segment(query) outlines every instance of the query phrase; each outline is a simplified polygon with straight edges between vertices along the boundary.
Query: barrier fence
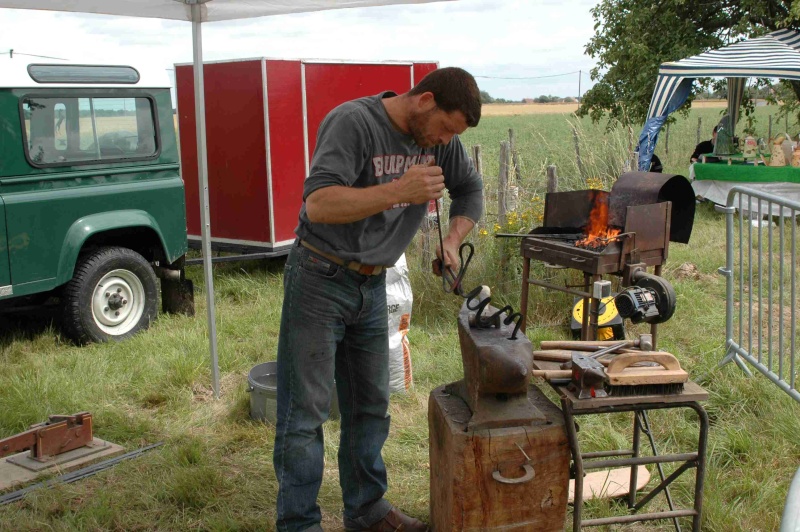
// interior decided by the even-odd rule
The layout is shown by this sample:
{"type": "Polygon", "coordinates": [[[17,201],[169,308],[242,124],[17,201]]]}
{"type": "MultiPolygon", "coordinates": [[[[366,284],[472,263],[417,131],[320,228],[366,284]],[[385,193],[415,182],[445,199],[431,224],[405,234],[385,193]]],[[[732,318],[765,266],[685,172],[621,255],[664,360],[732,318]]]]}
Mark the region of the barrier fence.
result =
{"type": "Polygon", "coordinates": [[[726,278],[726,354],[719,366],[733,361],[748,374],[752,375],[743,361],[747,362],[800,403],[796,365],[797,329],[796,323],[798,306],[797,280],[799,267],[797,260],[797,216],[800,212],[800,203],[737,185],[731,189],[724,211],[726,215],[726,266],[718,269],[726,278]]]}

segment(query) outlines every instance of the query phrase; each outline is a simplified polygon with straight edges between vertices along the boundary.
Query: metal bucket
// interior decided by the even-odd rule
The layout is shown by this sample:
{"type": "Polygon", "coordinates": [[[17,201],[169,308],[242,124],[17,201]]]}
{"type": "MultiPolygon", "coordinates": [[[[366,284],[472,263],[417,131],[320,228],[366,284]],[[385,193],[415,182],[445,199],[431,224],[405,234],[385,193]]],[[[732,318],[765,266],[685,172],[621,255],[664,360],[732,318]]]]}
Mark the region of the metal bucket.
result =
{"type": "MultiPolygon", "coordinates": [[[[251,369],[248,376],[248,390],[250,394],[250,417],[255,420],[265,421],[274,425],[277,423],[277,362],[272,361],[259,364],[251,369]]],[[[338,399],[334,385],[330,414],[330,419],[339,419],[338,399]]]]}

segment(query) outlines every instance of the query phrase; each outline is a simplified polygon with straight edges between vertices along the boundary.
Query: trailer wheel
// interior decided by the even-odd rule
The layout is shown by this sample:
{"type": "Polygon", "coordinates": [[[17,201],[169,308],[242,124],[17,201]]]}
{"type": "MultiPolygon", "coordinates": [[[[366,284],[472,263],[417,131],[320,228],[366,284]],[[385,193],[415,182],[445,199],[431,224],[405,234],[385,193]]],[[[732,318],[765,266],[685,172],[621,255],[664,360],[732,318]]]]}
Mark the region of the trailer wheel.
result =
{"type": "Polygon", "coordinates": [[[139,254],[127,248],[117,247],[105,247],[79,258],[73,277],[65,286],[63,294],[63,330],[68,337],[80,344],[113,340],[122,340],[148,327],[157,316],[157,280],[151,265],[139,254]]]}

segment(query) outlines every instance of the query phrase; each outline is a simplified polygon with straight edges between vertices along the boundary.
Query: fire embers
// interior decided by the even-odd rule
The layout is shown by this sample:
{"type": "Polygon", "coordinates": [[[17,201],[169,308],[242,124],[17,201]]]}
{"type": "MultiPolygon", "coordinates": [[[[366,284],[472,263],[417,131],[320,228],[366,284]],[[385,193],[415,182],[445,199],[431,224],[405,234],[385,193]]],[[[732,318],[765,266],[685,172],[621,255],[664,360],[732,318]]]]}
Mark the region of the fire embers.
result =
{"type": "Polygon", "coordinates": [[[607,244],[615,239],[615,237],[621,233],[619,229],[608,226],[609,210],[607,196],[601,198],[599,196],[595,199],[585,231],[587,236],[575,242],[576,246],[589,249],[598,250],[604,249],[607,244]]]}

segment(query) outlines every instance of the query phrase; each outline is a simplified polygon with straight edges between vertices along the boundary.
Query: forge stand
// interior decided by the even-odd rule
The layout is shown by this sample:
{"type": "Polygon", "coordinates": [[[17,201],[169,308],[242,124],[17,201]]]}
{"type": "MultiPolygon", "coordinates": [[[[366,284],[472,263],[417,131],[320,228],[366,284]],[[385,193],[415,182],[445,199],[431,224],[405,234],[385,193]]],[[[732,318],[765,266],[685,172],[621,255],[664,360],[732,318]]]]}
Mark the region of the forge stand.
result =
{"type": "MultiPolygon", "coordinates": [[[[603,278],[602,274],[583,273],[584,281],[583,290],[580,290],[558,286],[536,279],[531,278],[530,273],[531,260],[537,258],[530,251],[531,246],[524,242],[521,249],[523,260],[523,268],[521,284],[520,312],[523,316],[522,320],[521,331],[525,331],[526,327],[529,292],[531,285],[540,286],[544,288],[563,292],[583,298],[583,308],[580,340],[597,340],[599,306],[600,300],[593,297],[592,290],[593,283],[603,278]]],[[[650,329],[653,339],[653,347],[655,348],[657,340],[657,324],[651,324],[650,329]]],[[[661,264],[654,266],[654,274],[660,277],[662,270],[661,264]]]]}

